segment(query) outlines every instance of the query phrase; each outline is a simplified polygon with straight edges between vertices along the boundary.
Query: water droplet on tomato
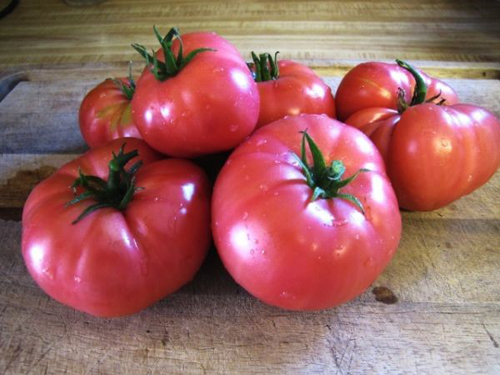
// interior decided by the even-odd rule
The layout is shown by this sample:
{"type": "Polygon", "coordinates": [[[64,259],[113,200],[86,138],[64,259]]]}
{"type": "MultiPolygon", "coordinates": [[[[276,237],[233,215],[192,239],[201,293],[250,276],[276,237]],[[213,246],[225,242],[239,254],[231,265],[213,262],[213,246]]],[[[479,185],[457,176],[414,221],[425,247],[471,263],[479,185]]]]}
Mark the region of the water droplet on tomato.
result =
{"type": "Polygon", "coordinates": [[[267,140],[263,139],[261,139],[257,141],[256,145],[259,146],[263,145],[267,143],[267,140]]]}
{"type": "Polygon", "coordinates": [[[53,273],[47,268],[43,269],[42,271],[48,278],[52,280],[53,278],[53,273]]]}
{"type": "Polygon", "coordinates": [[[243,220],[246,220],[248,217],[248,212],[244,212],[243,215],[242,219],[243,217],[243,220]]]}
{"type": "Polygon", "coordinates": [[[373,261],[374,261],[373,257],[370,257],[364,261],[363,265],[366,267],[372,267],[373,265],[373,261]]]}
{"type": "Polygon", "coordinates": [[[268,191],[268,186],[265,184],[260,184],[259,187],[261,190],[265,192],[268,191]]]}
{"type": "Polygon", "coordinates": [[[74,279],[75,282],[80,283],[81,282],[81,278],[77,276],[75,276],[74,279]]]}
{"type": "Polygon", "coordinates": [[[238,124],[232,124],[229,129],[231,132],[235,132],[237,131],[239,127],[238,124]]]}
{"type": "Polygon", "coordinates": [[[343,220],[338,220],[332,221],[332,225],[330,226],[337,227],[338,227],[346,225],[348,221],[345,219],[343,220]]]}

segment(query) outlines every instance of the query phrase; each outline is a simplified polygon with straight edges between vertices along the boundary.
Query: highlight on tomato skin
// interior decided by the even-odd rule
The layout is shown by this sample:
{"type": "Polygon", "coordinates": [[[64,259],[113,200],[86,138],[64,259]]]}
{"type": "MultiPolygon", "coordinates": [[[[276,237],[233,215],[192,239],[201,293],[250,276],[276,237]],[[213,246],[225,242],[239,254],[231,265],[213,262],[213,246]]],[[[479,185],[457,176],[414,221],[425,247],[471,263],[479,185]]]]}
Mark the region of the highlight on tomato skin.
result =
{"type": "Polygon", "coordinates": [[[487,182],[500,167],[500,121],[488,110],[474,105],[457,103],[458,99],[452,88],[445,83],[429,77],[406,62],[397,60],[397,64],[375,63],[360,64],[351,70],[340,83],[336,98],[340,117],[348,124],[364,132],[376,145],[383,157],[401,208],[413,211],[428,211],[441,208],[476,190],[487,182]]]}
{"type": "Polygon", "coordinates": [[[212,202],[212,227],[215,245],[224,265],[236,282],[262,302],[289,310],[318,310],[330,308],[353,299],[368,288],[389,263],[397,248],[401,233],[401,218],[395,194],[385,172],[383,160],[373,143],[360,131],[322,115],[300,115],[276,121],[259,129],[232,153],[216,180],[212,202]],[[321,157],[314,151],[316,147],[321,153],[321,157]]]}
{"type": "Polygon", "coordinates": [[[165,159],[142,140],[131,138],[122,138],[93,149],[67,164],[36,186],[28,198],[23,211],[22,253],[27,269],[37,284],[54,299],[73,308],[96,316],[113,317],[133,314],[164,298],[192,280],[204,260],[211,242],[210,221],[211,186],[204,172],[192,162],[179,159],[165,159]]]}
{"type": "Polygon", "coordinates": [[[335,119],[335,101],[330,87],[311,69],[307,66],[291,60],[278,60],[278,51],[273,56],[268,53],[262,53],[258,56],[252,51],[252,58],[253,62],[248,64],[254,76],[260,94],[260,112],[257,124],[258,128],[287,116],[293,116],[301,114],[324,114],[335,119]]]}

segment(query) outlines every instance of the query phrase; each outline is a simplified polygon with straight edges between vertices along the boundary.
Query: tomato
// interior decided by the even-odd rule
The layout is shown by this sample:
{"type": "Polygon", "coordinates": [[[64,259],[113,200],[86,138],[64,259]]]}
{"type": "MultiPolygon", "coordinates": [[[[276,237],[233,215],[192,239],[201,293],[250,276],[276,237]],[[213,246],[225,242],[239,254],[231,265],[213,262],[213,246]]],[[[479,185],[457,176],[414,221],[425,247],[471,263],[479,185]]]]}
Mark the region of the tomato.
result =
{"type": "MultiPolygon", "coordinates": [[[[343,78],[339,86],[335,95],[335,101],[338,119],[344,121],[354,113],[366,108],[373,108],[378,107],[396,110],[400,92],[404,92],[406,101],[409,101],[413,94],[415,85],[415,80],[412,75],[405,69],[396,64],[376,62],[366,62],[358,65],[349,71],[343,78]]],[[[435,102],[445,99],[447,104],[455,104],[458,100],[457,95],[451,87],[445,83],[437,79],[429,77],[422,71],[419,72],[428,88],[426,99],[434,98],[435,102]],[[435,97],[440,94],[439,98],[435,97]]]]}
{"type": "Polygon", "coordinates": [[[91,147],[95,147],[103,145],[114,139],[124,137],[130,137],[141,138],[140,134],[132,119],[131,110],[131,99],[133,95],[135,83],[129,74],[129,78],[107,79],[99,84],[87,94],[81,104],[79,112],[79,124],[81,133],[86,143],[91,147]]]}
{"type": "Polygon", "coordinates": [[[364,291],[384,269],[395,252],[400,238],[401,220],[395,195],[386,174],[382,158],[370,140],[358,130],[322,115],[300,115],[276,121],[259,129],[233,152],[217,178],[212,203],[212,227],[216,247],[225,266],[236,282],[257,298],[269,304],[292,310],[312,310],[328,308],[352,299],[364,291]],[[315,153],[300,161],[302,131],[307,131],[309,137],[316,142],[325,159],[315,153]],[[306,172],[302,166],[314,159],[314,166],[306,172]],[[342,180],[344,168],[347,178],[342,180]]]}
{"type": "Polygon", "coordinates": [[[302,113],[311,114],[325,114],[335,119],[335,103],[331,90],[311,68],[290,60],[277,61],[276,52],[274,59],[267,53],[261,54],[259,58],[252,52],[253,60],[252,68],[254,72],[254,76],[257,83],[260,96],[260,113],[257,128],[287,116],[297,115],[302,113]]]}
{"type": "Polygon", "coordinates": [[[180,51],[180,36],[176,29],[172,29],[164,39],[157,35],[162,47],[155,56],[149,55],[143,46],[133,45],[149,63],[137,83],[137,88],[132,103],[133,118],[141,134],[148,144],[160,152],[174,156],[193,157],[232,149],[245,139],[255,128],[259,111],[259,97],[257,87],[244,61],[236,48],[223,38],[214,33],[196,32],[182,35],[182,51],[180,51]]]}
{"type": "Polygon", "coordinates": [[[210,244],[210,187],[206,177],[199,167],[188,161],[176,159],[160,160],[159,155],[141,140],[129,138],[115,140],[104,146],[95,148],[64,166],[37,186],[29,196],[23,211],[22,253],[27,267],[34,280],[47,294],[64,304],[93,315],[110,317],[132,314],[167,296],[192,279],[204,259],[210,244]],[[99,191],[100,201],[93,198],[81,200],[82,186],[99,191]],[[137,150],[143,165],[137,172],[136,153],[129,150],[137,150]],[[108,193],[102,193],[104,187],[114,186],[108,193]],[[100,208],[89,213],[89,208],[98,204],[100,208]],[[75,182],[77,198],[70,187],[75,182]],[[125,164],[132,165],[127,172],[122,168],[125,164]],[[110,165],[109,181],[98,180],[108,178],[108,161],[110,165]],[[110,162],[112,151],[118,156],[110,162]],[[125,143],[125,154],[119,148],[125,143]],[[98,177],[89,177],[88,173],[98,177]]]}
{"type": "Polygon", "coordinates": [[[420,92],[421,100],[413,100],[413,105],[404,104],[400,110],[375,106],[365,108],[353,113],[345,122],[356,127],[369,136],[379,149],[386,163],[388,174],[393,184],[401,207],[409,210],[428,211],[443,207],[480,187],[490,179],[500,165],[500,122],[493,114],[480,107],[464,104],[441,105],[423,102],[428,95],[425,77],[419,79],[419,72],[402,62],[415,77],[418,84],[414,92],[420,92]]]}

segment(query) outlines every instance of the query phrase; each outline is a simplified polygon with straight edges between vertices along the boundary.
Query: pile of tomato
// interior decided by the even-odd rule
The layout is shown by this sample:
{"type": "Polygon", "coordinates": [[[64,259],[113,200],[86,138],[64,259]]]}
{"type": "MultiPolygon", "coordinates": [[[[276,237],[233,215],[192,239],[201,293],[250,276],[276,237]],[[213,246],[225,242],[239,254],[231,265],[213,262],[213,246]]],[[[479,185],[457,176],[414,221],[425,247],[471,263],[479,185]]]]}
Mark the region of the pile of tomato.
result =
{"type": "Polygon", "coordinates": [[[493,114],[478,106],[460,103],[453,88],[398,59],[395,64],[370,62],[355,66],[342,80],[334,97],[330,88],[309,67],[265,53],[254,55],[248,64],[233,45],[215,33],[197,32],[181,35],[175,27],[164,36],[154,29],[160,48],[151,54],[142,45],[133,45],[147,63],[137,83],[130,77],[105,80],[86,95],[78,112],[81,132],[91,150],[65,165],[33,190],[24,206],[22,250],[27,268],[38,285],[53,298],[74,308],[98,316],[118,316],[136,313],[179,289],[194,277],[213,242],[224,265],[237,283],[265,303],[292,310],[313,310],[333,307],[360,295],[386,267],[398,247],[401,234],[400,208],[421,211],[438,209],[484,185],[500,166],[500,122],[493,114]],[[210,156],[232,151],[220,171],[214,171],[210,156]],[[206,174],[216,174],[215,184],[206,174]]]}

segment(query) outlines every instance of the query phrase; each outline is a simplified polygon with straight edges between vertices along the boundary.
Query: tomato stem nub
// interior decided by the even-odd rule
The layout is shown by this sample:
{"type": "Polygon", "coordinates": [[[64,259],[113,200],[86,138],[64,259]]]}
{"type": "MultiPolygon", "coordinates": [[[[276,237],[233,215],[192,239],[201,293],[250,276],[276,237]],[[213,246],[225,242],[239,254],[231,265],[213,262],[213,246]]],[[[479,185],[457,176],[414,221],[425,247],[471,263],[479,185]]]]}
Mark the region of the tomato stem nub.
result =
{"type": "Polygon", "coordinates": [[[123,211],[131,200],[134,193],[143,188],[135,187],[135,174],[142,165],[142,161],[133,164],[127,172],[124,167],[127,163],[138,155],[138,151],[134,150],[128,153],[124,153],[124,143],[117,154],[113,153],[113,157],[109,164],[109,173],[107,181],[96,176],[86,175],[79,169],[79,176],[74,182],[71,187],[76,195],[76,191],[77,187],[81,187],[85,190],[65,205],[68,206],[73,205],[87,199],[94,199],[96,203],[87,207],[71,224],[75,224],[91,213],[99,209],[106,207],[110,207],[123,211]]]}
{"type": "Polygon", "coordinates": [[[353,181],[360,173],[370,171],[363,168],[359,170],[354,174],[346,179],[342,179],[346,169],[342,161],[334,160],[328,167],[320,149],[306,131],[301,131],[303,135],[301,145],[301,158],[294,153],[293,155],[297,158],[305,176],[307,184],[313,191],[311,202],[320,198],[324,199],[339,198],[348,200],[355,204],[364,215],[364,209],[362,204],[357,197],[350,194],[343,194],[338,191],[353,181]],[[306,153],[306,142],[310,149],[313,160],[313,166],[308,165],[306,153]]]}
{"type": "Polygon", "coordinates": [[[268,53],[263,53],[258,56],[252,51],[251,53],[253,62],[248,64],[249,68],[252,72],[254,76],[254,80],[257,82],[263,82],[273,80],[279,79],[279,67],[277,61],[277,56],[279,51],[275,52],[274,58],[268,53]]]}
{"type": "Polygon", "coordinates": [[[129,69],[128,73],[127,82],[123,82],[122,80],[118,79],[112,79],[113,83],[121,90],[123,94],[129,101],[132,100],[134,93],[135,93],[136,85],[132,75],[132,61],[130,61],[129,64],[129,69]]]}
{"type": "Polygon", "coordinates": [[[178,28],[174,27],[167,33],[165,37],[162,37],[156,27],[157,26],[153,26],[154,33],[159,42],[163,52],[164,58],[163,62],[158,60],[154,49],[150,55],[144,46],[136,43],[132,44],[132,46],[146,61],[146,63],[150,70],[157,80],[163,81],[176,75],[199,53],[216,50],[209,48],[200,48],[192,51],[184,57],[183,52],[184,47],[182,41],[178,28]],[[179,39],[179,50],[176,57],[172,50],[172,46],[175,39],[179,39]]]}
{"type": "Polygon", "coordinates": [[[426,102],[426,97],[428,88],[421,74],[412,66],[406,62],[398,59],[396,59],[396,63],[401,67],[409,71],[415,80],[416,84],[414,90],[411,102],[407,103],[404,98],[404,91],[401,89],[398,90],[398,112],[401,113],[405,110],[410,106],[421,104],[426,102]]]}

